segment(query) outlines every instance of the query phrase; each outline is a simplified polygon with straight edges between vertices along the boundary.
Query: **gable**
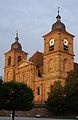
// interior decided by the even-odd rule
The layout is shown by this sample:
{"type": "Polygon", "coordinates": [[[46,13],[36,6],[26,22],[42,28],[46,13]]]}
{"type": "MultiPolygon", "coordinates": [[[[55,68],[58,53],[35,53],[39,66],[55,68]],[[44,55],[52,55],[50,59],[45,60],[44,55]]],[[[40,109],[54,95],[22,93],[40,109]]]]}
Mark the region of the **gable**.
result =
{"type": "Polygon", "coordinates": [[[43,66],[43,53],[42,53],[38,51],[37,52],[36,51],[34,55],[33,53],[33,56],[28,60],[32,62],[37,66],[43,66]]]}
{"type": "Polygon", "coordinates": [[[27,60],[23,60],[15,67],[18,68],[22,68],[27,66],[33,64],[33,63],[27,60]]]}

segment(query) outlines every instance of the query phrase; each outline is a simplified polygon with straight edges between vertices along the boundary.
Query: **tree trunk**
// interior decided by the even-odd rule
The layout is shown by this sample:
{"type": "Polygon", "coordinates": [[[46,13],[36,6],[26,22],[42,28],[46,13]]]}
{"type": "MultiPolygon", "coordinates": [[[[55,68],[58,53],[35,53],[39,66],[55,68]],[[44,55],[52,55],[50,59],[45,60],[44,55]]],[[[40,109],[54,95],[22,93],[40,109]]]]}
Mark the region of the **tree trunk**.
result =
{"type": "Polygon", "coordinates": [[[12,115],[12,120],[14,120],[15,114],[15,110],[13,110],[12,115]]]}

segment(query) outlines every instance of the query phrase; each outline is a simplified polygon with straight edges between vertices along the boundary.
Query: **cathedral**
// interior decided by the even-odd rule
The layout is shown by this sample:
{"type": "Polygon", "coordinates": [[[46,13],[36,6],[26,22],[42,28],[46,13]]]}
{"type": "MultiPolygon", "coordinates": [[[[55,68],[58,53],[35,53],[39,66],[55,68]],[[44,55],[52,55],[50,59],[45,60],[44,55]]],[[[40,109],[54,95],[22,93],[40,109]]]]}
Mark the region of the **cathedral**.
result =
{"type": "Polygon", "coordinates": [[[4,76],[4,81],[7,82],[13,80],[24,83],[31,87],[34,92],[34,103],[38,104],[42,104],[47,100],[48,94],[50,91],[54,82],[59,80],[63,86],[65,81],[65,80],[69,71],[74,70],[72,71],[78,70],[78,64],[76,63],[74,63],[74,52],[73,47],[74,35],[70,33],[66,30],[66,26],[61,21],[61,16],[59,15],[59,11],[58,9],[58,14],[56,17],[56,22],[52,25],[51,30],[51,31],[43,36],[44,42],[44,51],[43,53],[38,51],[35,52],[30,59],[26,58],[28,53],[22,50],[22,47],[20,43],[19,42],[18,33],[16,33],[16,35],[15,42],[11,45],[11,49],[5,53],[5,57],[4,76]]]}

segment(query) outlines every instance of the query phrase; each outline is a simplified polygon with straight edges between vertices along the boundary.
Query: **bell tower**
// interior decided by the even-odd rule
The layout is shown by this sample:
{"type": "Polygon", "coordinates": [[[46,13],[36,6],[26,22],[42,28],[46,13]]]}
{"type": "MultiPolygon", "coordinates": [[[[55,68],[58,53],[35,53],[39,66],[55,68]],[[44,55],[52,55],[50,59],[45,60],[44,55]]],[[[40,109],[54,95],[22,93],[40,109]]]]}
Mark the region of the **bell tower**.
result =
{"type": "Polygon", "coordinates": [[[27,53],[25,53],[22,49],[22,47],[20,43],[19,44],[18,31],[16,34],[15,42],[11,45],[11,49],[6,53],[5,54],[5,60],[4,73],[4,80],[7,81],[15,80],[15,68],[23,58],[25,61],[27,58],[27,53]]]}
{"type": "MultiPolygon", "coordinates": [[[[73,35],[70,33],[66,31],[66,27],[65,26],[61,21],[61,16],[59,15],[59,11],[58,9],[58,14],[56,18],[56,21],[52,26],[51,32],[50,32],[43,36],[44,40],[44,63],[43,74],[44,72],[43,76],[45,85],[46,92],[45,93],[49,92],[51,87],[54,82],[59,80],[63,85],[65,81],[66,76],[67,78],[67,73],[72,70],[74,70],[74,58],[73,45],[73,41],[74,35],[73,35]]],[[[47,96],[47,94],[45,94],[45,99],[47,96]]]]}

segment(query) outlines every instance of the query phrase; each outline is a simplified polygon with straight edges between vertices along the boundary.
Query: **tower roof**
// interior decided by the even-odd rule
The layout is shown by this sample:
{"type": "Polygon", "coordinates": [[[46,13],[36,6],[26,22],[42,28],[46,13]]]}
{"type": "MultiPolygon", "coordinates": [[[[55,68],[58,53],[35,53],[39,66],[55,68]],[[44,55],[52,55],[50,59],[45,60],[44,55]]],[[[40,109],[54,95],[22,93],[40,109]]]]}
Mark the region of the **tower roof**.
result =
{"type": "Polygon", "coordinates": [[[15,41],[11,46],[11,50],[14,49],[16,49],[22,51],[22,47],[20,43],[19,44],[18,32],[17,30],[15,41]]]}
{"type": "Polygon", "coordinates": [[[57,21],[52,25],[52,31],[58,30],[65,31],[66,31],[65,25],[62,23],[60,19],[61,19],[61,16],[59,14],[59,9],[58,11],[58,15],[56,17],[57,21]]]}

